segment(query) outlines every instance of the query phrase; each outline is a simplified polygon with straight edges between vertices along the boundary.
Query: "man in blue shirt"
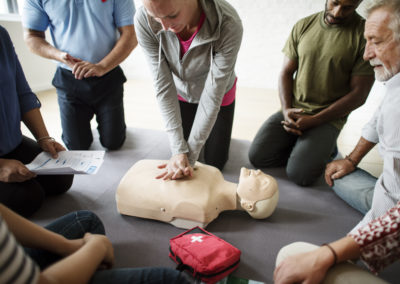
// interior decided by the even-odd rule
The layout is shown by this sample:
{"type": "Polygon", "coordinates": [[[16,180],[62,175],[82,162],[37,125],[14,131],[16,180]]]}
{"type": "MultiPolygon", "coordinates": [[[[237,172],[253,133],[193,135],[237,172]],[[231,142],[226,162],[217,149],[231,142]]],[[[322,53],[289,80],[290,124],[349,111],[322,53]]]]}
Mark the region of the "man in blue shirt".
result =
{"type": "Polygon", "coordinates": [[[107,149],[112,150],[120,148],[124,142],[126,129],[123,104],[123,84],[126,79],[119,65],[137,45],[133,23],[133,17],[135,10],[133,0],[51,0],[47,1],[39,0],[26,0],[23,10],[23,25],[25,29],[25,40],[31,51],[43,57],[58,61],[58,67],[52,83],[57,89],[63,131],[62,138],[68,149],[79,150],[85,150],[89,148],[93,140],[90,121],[96,115],[101,144],[107,149]],[[52,46],[45,38],[45,31],[49,26],[53,44],[52,46]]]}
{"type": "Polygon", "coordinates": [[[0,26],[0,202],[24,216],[28,216],[34,213],[43,203],[45,196],[64,193],[72,186],[73,175],[57,176],[37,176],[24,165],[31,162],[39,152],[46,151],[50,153],[56,158],[58,152],[66,149],[58,143],[48,134],[39,109],[41,105],[37,98],[30,88],[27,82],[10,38],[6,30],[0,26]],[[22,135],[20,125],[22,120],[32,133],[36,141],[22,135]]]}

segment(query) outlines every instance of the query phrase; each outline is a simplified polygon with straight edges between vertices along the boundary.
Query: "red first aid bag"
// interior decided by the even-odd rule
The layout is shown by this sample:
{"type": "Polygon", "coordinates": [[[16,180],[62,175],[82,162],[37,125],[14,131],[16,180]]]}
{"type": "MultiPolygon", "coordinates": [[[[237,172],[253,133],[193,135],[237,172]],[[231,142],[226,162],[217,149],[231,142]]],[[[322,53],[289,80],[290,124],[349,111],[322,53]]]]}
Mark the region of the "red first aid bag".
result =
{"type": "Polygon", "coordinates": [[[195,227],[175,237],[170,239],[170,252],[169,257],[178,264],[177,269],[182,271],[185,270],[189,272],[196,280],[200,280],[206,283],[214,283],[222,279],[234,271],[239,266],[241,251],[225,241],[199,227],[195,227]]]}

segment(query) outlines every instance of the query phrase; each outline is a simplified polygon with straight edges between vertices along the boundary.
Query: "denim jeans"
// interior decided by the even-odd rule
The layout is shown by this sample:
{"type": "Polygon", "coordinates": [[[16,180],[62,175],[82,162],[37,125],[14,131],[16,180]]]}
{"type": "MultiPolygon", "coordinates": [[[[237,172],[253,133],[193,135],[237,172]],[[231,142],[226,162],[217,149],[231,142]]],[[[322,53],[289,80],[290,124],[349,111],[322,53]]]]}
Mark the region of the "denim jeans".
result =
{"type": "Polygon", "coordinates": [[[329,123],[323,124],[305,131],[299,136],[289,133],[283,128],[281,123],[284,119],[282,112],[279,111],[267,119],[258,131],[250,147],[249,154],[249,161],[256,167],[262,168],[286,166],[286,172],[289,178],[297,184],[302,186],[306,186],[315,182],[321,175],[324,172],[326,164],[331,160],[336,151],[336,140],[341,131],[329,123]]]}
{"type": "Polygon", "coordinates": [[[351,206],[360,212],[364,215],[370,210],[374,193],[374,190],[377,179],[373,176],[367,172],[359,168],[358,167],[355,171],[339,179],[334,180],[334,184],[332,188],[338,196],[342,198],[345,201],[351,206]]]}
{"type": "MultiPolygon", "coordinates": [[[[90,282],[92,284],[106,284],[117,283],[119,284],[130,283],[189,283],[183,275],[179,271],[168,268],[149,267],[151,268],[120,268],[105,270],[98,270],[93,276],[90,282]]],[[[62,235],[68,239],[73,239],[82,238],[86,232],[97,234],[105,234],[104,226],[99,218],[95,214],[90,211],[77,211],[66,215],[49,224],[46,228],[62,235]]],[[[61,259],[61,257],[43,250],[26,248],[24,249],[40,267],[42,270],[53,263],[61,259]]]]}

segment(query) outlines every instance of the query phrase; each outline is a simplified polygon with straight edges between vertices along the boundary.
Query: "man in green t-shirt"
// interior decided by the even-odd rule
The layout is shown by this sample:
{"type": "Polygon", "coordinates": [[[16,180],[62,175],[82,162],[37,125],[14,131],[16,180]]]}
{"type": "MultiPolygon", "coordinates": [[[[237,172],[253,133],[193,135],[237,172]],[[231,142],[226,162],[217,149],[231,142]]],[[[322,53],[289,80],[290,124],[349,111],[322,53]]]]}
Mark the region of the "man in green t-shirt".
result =
{"type": "Polygon", "coordinates": [[[374,81],[373,70],[368,62],[363,61],[363,55],[365,46],[364,31],[364,21],[355,11],[361,0],[327,0],[324,11],[312,15],[303,19],[296,23],[287,41],[283,50],[285,56],[282,70],[279,77],[279,93],[282,109],[270,117],[262,126],[258,132],[250,148],[249,159],[255,167],[276,167],[286,165],[286,170],[288,177],[298,184],[304,186],[312,184],[323,172],[326,165],[336,153],[336,140],[350,112],[363,104],[366,99],[374,81]]]}

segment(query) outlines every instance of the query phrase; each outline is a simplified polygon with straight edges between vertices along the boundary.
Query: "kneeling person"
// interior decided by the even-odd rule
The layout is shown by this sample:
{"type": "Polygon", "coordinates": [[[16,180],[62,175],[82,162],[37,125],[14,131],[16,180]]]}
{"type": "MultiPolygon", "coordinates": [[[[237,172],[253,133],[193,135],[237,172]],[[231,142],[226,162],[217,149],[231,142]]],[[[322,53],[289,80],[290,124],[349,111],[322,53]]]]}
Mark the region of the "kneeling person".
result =
{"type": "Polygon", "coordinates": [[[288,177],[298,184],[304,186],[312,184],[323,173],[325,166],[335,153],[337,138],[350,112],[364,104],[373,82],[373,72],[368,63],[363,61],[363,54],[365,46],[365,41],[363,37],[364,27],[364,21],[355,11],[361,1],[357,0],[347,0],[341,1],[327,0],[325,11],[310,16],[301,20],[295,25],[283,51],[285,55],[283,67],[279,79],[279,94],[282,106],[282,110],[272,115],[262,126],[255,137],[250,149],[249,158],[253,165],[260,168],[285,166],[288,177]]]}

